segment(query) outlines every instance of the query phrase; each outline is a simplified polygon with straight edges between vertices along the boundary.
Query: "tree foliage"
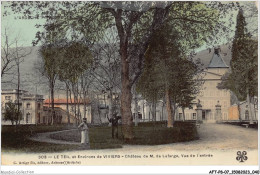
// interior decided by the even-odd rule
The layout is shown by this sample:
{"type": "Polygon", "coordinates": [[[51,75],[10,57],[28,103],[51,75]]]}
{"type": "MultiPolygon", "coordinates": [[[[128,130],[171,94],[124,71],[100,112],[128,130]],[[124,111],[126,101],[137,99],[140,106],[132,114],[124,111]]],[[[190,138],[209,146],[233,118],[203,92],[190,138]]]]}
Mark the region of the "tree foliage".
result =
{"type": "Polygon", "coordinates": [[[22,112],[19,110],[18,110],[17,106],[13,103],[11,102],[9,102],[5,104],[6,106],[5,105],[5,110],[3,114],[3,120],[5,121],[9,121],[7,120],[11,121],[12,125],[15,123],[16,123],[17,125],[18,121],[22,120],[22,112]]]}
{"type": "MultiPolygon", "coordinates": [[[[196,94],[199,92],[202,78],[202,69],[199,61],[194,61],[190,55],[187,55],[190,51],[204,44],[208,36],[212,33],[212,29],[217,24],[218,16],[213,9],[208,8],[204,3],[194,2],[196,3],[187,3],[173,4],[172,8],[175,10],[170,11],[169,17],[160,30],[157,30],[149,44],[149,48],[146,53],[144,71],[137,84],[137,90],[141,93],[143,97],[149,101],[156,101],[165,97],[171,99],[165,101],[168,107],[172,104],[168,104],[171,100],[176,109],[176,105],[184,108],[189,107],[192,100],[196,98],[196,94]],[[205,22],[201,16],[208,16],[209,22],[205,22]],[[196,13],[196,8],[199,12],[197,16],[191,15],[196,13]],[[204,12],[200,10],[204,8],[204,12]],[[184,11],[185,8],[188,11],[184,11]],[[175,12],[179,10],[179,13],[175,12]],[[192,23],[191,21],[197,21],[192,23]]],[[[174,117],[168,115],[168,119],[174,117]]],[[[175,114],[175,112],[167,112],[170,113],[175,114]]]]}
{"type": "Polygon", "coordinates": [[[257,73],[258,67],[258,41],[253,38],[251,38],[249,33],[247,32],[245,19],[243,15],[243,12],[240,8],[237,18],[236,33],[233,41],[232,52],[231,67],[231,71],[230,71],[222,77],[222,81],[218,87],[228,89],[234,92],[240,101],[246,100],[247,93],[249,93],[250,97],[257,96],[258,90],[257,92],[258,86],[257,87],[258,77],[257,73]]]}
{"type": "MultiPolygon", "coordinates": [[[[185,44],[186,40],[182,40],[184,46],[194,49],[201,43],[192,43],[192,39],[196,38],[201,39],[209,30],[208,25],[221,31],[221,27],[217,25],[211,26],[212,22],[216,21],[216,17],[219,13],[216,11],[225,11],[234,4],[228,4],[224,5],[220,2],[209,2],[205,3],[195,2],[138,2],[122,1],[114,2],[110,1],[100,2],[52,2],[29,1],[25,2],[12,2],[10,6],[14,12],[24,13],[24,16],[31,18],[33,16],[37,18],[40,16],[47,19],[46,26],[54,22],[54,29],[60,29],[59,32],[64,31],[65,35],[75,32],[80,33],[83,38],[90,43],[94,41],[98,41],[98,37],[102,35],[103,30],[112,26],[116,27],[119,40],[119,50],[121,65],[121,82],[122,94],[121,98],[122,130],[125,139],[132,139],[133,135],[131,125],[132,121],[131,106],[132,97],[131,88],[143,73],[145,60],[145,54],[152,39],[156,31],[162,28],[167,19],[171,20],[174,29],[178,32],[184,31],[182,36],[179,34],[179,39],[183,36],[191,36],[191,39],[186,41],[190,44],[185,44]],[[197,28],[201,29],[200,34],[197,33],[197,28]],[[31,9],[32,5],[36,8],[31,9]]],[[[37,33],[36,37],[40,40],[43,33],[37,33]]]]}

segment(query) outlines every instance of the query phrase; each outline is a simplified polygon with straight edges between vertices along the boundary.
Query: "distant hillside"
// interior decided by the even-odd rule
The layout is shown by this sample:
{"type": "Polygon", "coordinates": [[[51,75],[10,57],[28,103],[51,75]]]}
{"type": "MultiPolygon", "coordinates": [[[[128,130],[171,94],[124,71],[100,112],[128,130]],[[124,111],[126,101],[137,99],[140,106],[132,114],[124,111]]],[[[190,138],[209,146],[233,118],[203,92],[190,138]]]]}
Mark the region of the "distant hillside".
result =
{"type": "MultiPolygon", "coordinates": [[[[45,98],[48,98],[48,86],[47,79],[41,76],[39,72],[34,68],[34,65],[38,58],[39,60],[40,58],[38,51],[39,47],[26,47],[25,49],[29,51],[31,50],[31,54],[27,56],[24,60],[20,65],[21,79],[21,89],[29,91],[31,93],[36,93],[40,94],[45,95],[45,98]]],[[[16,84],[17,80],[16,77],[16,68],[15,68],[11,71],[15,72],[14,74],[4,76],[1,81],[2,89],[12,89],[16,88],[16,84]],[[8,80],[12,80],[13,83],[3,83],[8,80]]],[[[200,59],[203,64],[203,65],[205,69],[208,65],[213,55],[214,51],[213,47],[210,52],[210,50],[209,49],[198,52],[194,58],[193,57],[194,60],[199,59],[200,59]]],[[[220,46],[220,50],[221,48],[220,54],[223,59],[228,66],[230,66],[231,54],[231,45],[224,45],[220,46]]],[[[56,92],[56,94],[59,93],[62,97],[62,91],[58,91],[60,92],[56,92]]]]}
{"type": "MultiPolygon", "coordinates": [[[[40,76],[40,74],[34,67],[34,65],[37,59],[40,59],[38,52],[39,47],[26,47],[24,48],[26,52],[30,52],[30,54],[26,56],[20,64],[21,85],[21,89],[22,89],[26,90],[32,93],[35,93],[44,94],[48,93],[46,86],[38,85],[38,83],[44,83],[44,78],[40,76]]],[[[16,66],[7,73],[9,74],[4,75],[2,79],[1,78],[1,83],[2,89],[12,89],[16,88],[17,84],[17,68],[16,66]],[[9,82],[12,81],[12,83],[9,82]]]]}

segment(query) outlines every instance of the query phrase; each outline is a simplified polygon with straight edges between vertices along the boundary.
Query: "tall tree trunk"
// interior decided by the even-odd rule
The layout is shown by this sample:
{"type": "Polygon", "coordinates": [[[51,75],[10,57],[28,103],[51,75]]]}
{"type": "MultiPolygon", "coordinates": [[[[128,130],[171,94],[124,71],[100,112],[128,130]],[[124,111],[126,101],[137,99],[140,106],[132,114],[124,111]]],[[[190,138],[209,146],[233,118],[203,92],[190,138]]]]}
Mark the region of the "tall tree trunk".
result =
{"type": "Polygon", "coordinates": [[[177,111],[178,113],[177,108],[177,106],[175,101],[172,101],[171,103],[173,107],[173,114],[172,118],[173,124],[174,126],[174,122],[176,118],[176,116],[175,118],[177,111]]]}
{"type": "Polygon", "coordinates": [[[55,116],[54,105],[54,83],[52,79],[50,82],[51,99],[51,109],[52,113],[51,111],[52,115],[51,113],[52,117],[52,120],[51,125],[55,124],[54,123],[55,116]]]}
{"type": "Polygon", "coordinates": [[[20,95],[20,72],[19,59],[17,62],[17,66],[18,80],[17,88],[18,94],[17,95],[17,99],[18,107],[17,105],[18,113],[17,115],[19,115],[17,116],[18,118],[17,117],[19,125],[20,123],[20,114],[19,116],[20,113],[20,104],[19,106],[20,99],[19,101],[20,95]]]}
{"type": "Polygon", "coordinates": [[[113,100],[112,96],[113,98],[112,90],[109,90],[109,95],[110,97],[108,99],[108,114],[109,118],[113,118],[113,111],[114,113],[113,108],[113,100]]]}
{"type": "Polygon", "coordinates": [[[73,110],[76,121],[77,126],[79,123],[79,117],[77,115],[77,109],[76,98],[77,100],[75,89],[75,85],[73,82],[72,86],[73,96],[73,101],[71,97],[71,103],[73,103],[73,110]]]}
{"type": "Polygon", "coordinates": [[[170,97],[169,90],[167,86],[166,89],[165,95],[166,99],[166,105],[168,116],[168,120],[167,127],[173,127],[173,111],[171,102],[170,97]]]}
{"type": "Polygon", "coordinates": [[[83,99],[84,108],[83,113],[83,118],[87,118],[86,113],[87,106],[86,103],[86,95],[84,91],[83,94],[84,92],[83,99]]]}
{"type": "Polygon", "coordinates": [[[145,119],[145,112],[144,103],[144,99],[143,101],[143,116],[142,117],[144,121],[145,119]]]}
{"type": "MultiPolygon", "coordinates": [[[[253,114],[251,115],[255,116],[253,118],[255,121],[257,118],[256,112],[255,109],[255,104],[254,97],[252,97],[250,98],[251,102],[252,105],[250,106],[254,108],[253,109],[251,108],[253,114]]],[[[256,103],[256,105],[257,105],[257,104],[256,103]]]]}
{"type": "Polygon", "coordinates": [[[149,113],[148,120],[150,123],[151,119],[151,112],[152,106],[151,108],[152,104],[150,102],[149,104],[149,113]]]}
{"type": "Polygon", "coordinates": [[[134,111],[135,115],[135,126],[138,126],[139,121],[138,110],[138,102],[136,97],[135,99],[135,113],[134,111]]]}
{"type": "Polygon", "coordinates": [[[138,100],[137,95],[136,88],[135,86],[133,90],[134,92],[134,106],[135,104],[134,108],[135,120],[135,126],[138,126],[139,119],[138,116],[139,118],[138,113],[138,100]]]}
{"type": "Polygon", "coordinates": [[[186,108],[182,107],[183,119],[184,122],[185,120],[185,109],[186,108]]]}
{"type": "Polygon", "coordinates": [[[100,107],[99,98],[98,100],[98,104],[97,108],[98,112],[98,116],[100,121],[100,125],[102,125],[102,120],[101,116],[100,112],[101,114],[100,107]]]}
{"type": "Polygon", "coordinates": [[[164,116],[163,118],[164,114],[163,112],[164,108],[164,101],[162,101],[162,106],[161,111],[162,109],[161,113],[162,117],[161,115],[161,121],[163,121],[164,116]]]}
{"type": "Polygon", "coordinates": [[[77,96],[77,107],[78,111],[77,109],[77,114],[80,119],[80,124],[83,120],[82,121],[82,117],[80,109],[80,96],[78,84],[77,82],[77,87],[76,85],[77,89],[77,92],[76,90],[77,96]]]}
{"type": "Polygon", "coordinates": [[[133,134],[132,117],[131,106],[132,98],[130,81],[129,72],[129,64],[127,58],[127,42],[126,40],[123,44],[120,40],[120,42],[121,64],[121,77],[122,85],[121,104],[122,124],[122,132],[124,139],[130,140],[133,139],[133,134]]]}
{"type": "MultiPolygon", "coordinates": [[[[69,97],[70,103],[71,113],[75,112],[74,111],[74,102],[72,100],[72,93],[70,89],[69,90],[69,97]]],[[[75,124],[77,124],[77,119],[75,114],[74,113],[75,117],[74,115],[75,124]]],[[[73,90],[72,89],[72,91],[73,91],[73,90]]],[[[69,115],[70,115],[70,114],[69,113],[69,115]]]]}
{"type": "Polygon", "coordinates": [[[69,107],[69,94],[68,90],[69,92],[69,87],[67,83],[66,84],[66,109],[68,121],[68,124],[70,124],[70,120],[69,107]]]}
{"type": "Polygon", "coordinates": [[[156,121],[156,100],[153,100],[152,107],[152,121],[156,121]]]}
{"type": "MultiPolygon", "coordinates": [[[[18,49],[17,42],[16,40],[16,56],[17,72],[18,76],[17,89],[18,93],[17,95],[17,99],[18,107],[17,105],[18,113],[17,115],[16,113],[18,122],[20,125],[20,114],[19,116],[20,112],[20,106],[19,104],[20,100],[19,102],[20,94],[20,64],[19,60],[20,61],[18,57],[19,57],[18,53],[18,49]]],[[[17,121],[16,124],[17,126],[17,121]]]]}
{"type": "Polygon", "coordinates": [[[238,108],[238,113],[239,121],[241,122],[242,121],[241,114],[240,106],[240,102],[238,100],[237,104],[238,108]]]}

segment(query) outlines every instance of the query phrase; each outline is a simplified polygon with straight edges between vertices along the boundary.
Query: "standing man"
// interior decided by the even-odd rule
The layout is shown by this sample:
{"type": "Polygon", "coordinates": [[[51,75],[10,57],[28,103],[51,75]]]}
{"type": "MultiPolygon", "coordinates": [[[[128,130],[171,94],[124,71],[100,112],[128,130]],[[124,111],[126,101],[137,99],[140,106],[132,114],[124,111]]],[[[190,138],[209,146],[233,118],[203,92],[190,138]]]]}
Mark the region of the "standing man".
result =
{"type": "Polygon", "coordinates": [[[110,123],[112,123],[112,137],[113,139],[115,134],[117,139],[118,137],[118,120],[122,118],[119,116],[117,116],[117,112],[116,111],[113,115],[113,117],[109,119],[107,115],[107,118],[110,123]]]}
{"type": "Polygon", "coordinates": [[[78,128],[81,132],[81,143],[82,145],[88,147],[86,148],[90,148],[89,140],[89,136],[87,122],[86,118],[83,118],[83,122],[78,126],[78,128]]]}

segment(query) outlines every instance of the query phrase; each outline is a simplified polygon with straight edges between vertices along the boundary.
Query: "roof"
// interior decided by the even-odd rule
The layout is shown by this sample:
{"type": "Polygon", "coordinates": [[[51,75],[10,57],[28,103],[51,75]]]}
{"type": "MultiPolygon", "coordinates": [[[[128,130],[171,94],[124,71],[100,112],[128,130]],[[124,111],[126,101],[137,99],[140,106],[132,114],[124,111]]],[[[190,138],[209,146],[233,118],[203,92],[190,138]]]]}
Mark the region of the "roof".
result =
{"type": "MultiPolygon", "coordinates": [[[[67,104],[67,99],[54,99],[54,104],[67,104]]],[[[74,99],[68,99],[68,104],[72,104],[77,103],[74,99]]],[[[50,104],[51,103],[51,99],[46,99],[45,101],[44,99],[44,104],[50,104]]],[[[86,99],[86,104],[90,104],[90,99],[86,99]]],[[[83,100],[79,100],[79,103],[82,104],[85,102],[83,100]]]]}
{"type": "MultiPolygon", "coordinates": [[[[196,54],[193,58],[194,62],[195,60],[195,63],[198,58],[202,64],[202,68],[206,68],[205,69],[209,67],[211,60],[212,60],[215,53],[214,54],[214,49],[210,48],[212,49],[209,49],[203,50],[197,53],[196,54]]],[[[227,44],[219,46],[220,50],[220,56],[223,61],[227,67],[225,67],[226,69],[229,65],[230,67],[231,55],[232,57],[231,50],[231,44],[227,44]]]]}
{"type": "Polygon", "coordinates": [[[222,58],[220,54],[217,50],[216,48],[215,51],[216,52],[214,52],[211,60],[208,66],[208,68],[228,68],[228,67],[222,58]]]}

